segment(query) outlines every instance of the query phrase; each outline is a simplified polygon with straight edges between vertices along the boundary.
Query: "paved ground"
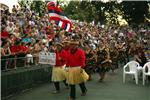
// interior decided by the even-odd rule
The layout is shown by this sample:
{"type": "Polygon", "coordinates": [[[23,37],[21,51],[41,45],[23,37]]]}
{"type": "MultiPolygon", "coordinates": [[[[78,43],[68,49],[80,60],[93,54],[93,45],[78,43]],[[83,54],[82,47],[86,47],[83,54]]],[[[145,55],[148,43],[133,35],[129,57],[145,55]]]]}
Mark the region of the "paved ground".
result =
{"type": "MultiPolygon", "coordinates": [[[[137,85],[136,85],[134,80],[129,76],[128,76],[125,84],[122,83],[122,70],[120,69],[116,72],[118,73],[113,74],[110,72],[108,73],[107,78],[105,81],[105,82],[100,83],[99,81],[98,83],[98,75],[96,74],[93,75],[93,80],[86,83],[88,90],[87,96],[82,97],[80,94],[81,92],[79,86],[76,86],[77,98],[77,100],[150,100],[150,80],[144,87],[142,84],[142,79],[139,80],[139,84],[137,85]]],[[[61,93],[59,94],[51,94],[52,90],[54,90],[53,85],[53,84],[49,83],[51,84],[44,84],[40,86],[30,90],[23,93],[19,93],[9,98],[8,100],[68,100],[69,89],[65,89],[64,84],[61,84],[61,93]]]]}

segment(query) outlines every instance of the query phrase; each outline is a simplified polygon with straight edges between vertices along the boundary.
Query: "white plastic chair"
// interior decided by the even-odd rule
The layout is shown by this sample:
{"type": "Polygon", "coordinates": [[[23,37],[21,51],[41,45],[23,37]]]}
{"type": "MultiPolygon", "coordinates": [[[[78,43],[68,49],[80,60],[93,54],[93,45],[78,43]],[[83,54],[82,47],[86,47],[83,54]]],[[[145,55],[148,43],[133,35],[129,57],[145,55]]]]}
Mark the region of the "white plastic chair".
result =
{"type": "Polygon", "coordinates": [[[134,75],[135,81],[137,85],[138,83],[138,70],[140,67],[138,62],[134,61],[131,61],[127,63],[123,68],[123,83],[125,83],[126,74],[133,75],[134,75]],[[129,69],[127,72],[127,67],[129,69]]]}
{"type": "Polygon", "coordinates": [[[146,76],[150,76],[150,62],[147,62],[143,67],[143,85],[145,85],[146,76]],[[146,72],[146,67],[148,70],[146,72]]]}

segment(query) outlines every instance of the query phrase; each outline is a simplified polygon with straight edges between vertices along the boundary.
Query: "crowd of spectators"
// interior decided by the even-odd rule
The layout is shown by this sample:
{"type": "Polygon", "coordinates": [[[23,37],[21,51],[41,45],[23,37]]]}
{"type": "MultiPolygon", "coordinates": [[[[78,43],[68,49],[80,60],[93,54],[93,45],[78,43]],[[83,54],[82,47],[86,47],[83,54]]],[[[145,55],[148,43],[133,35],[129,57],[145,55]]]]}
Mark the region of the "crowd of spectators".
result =
{"type": "Polygon", "coordinates": [[[66,32],[62,29],[58,28],[57,27],[54,23],[49,21],[49,17],[47,12],[42,12],[44,13],[40,16],[33,11],[28,7],[22,7],[14,6],[11,13],[10,13],[8,9],[1,10],[1,42],[0,40],[1,48],[1,52],[2,70],[10,69],[15,68],[21,66],[29,66],[30,62],[32,64],[38,65],[38,56],[40,51],[51,51],[53,50],[53,46],[56,42],[60,42],[65,40],[69,40],[73,37],[75,37],[79,39],[80,43],[80,47],[86,51],[86,50],[90,49],[93,53],[93,55],[96,54],[97,47],[99,46],[100,41],[103,41],[105,45],[109,48],[111,54],[112,49],[118,52],[119,61],[125,63],[131,59],[134,58],[132,59],[142,60],[141,56],[145,56],[147,61],[148,60],[150,59],[150,29],[146,24],[128,26],[110,25],[95,25],[91,23],[73,21],[73,27],[71,32],[66,32]],[[25,57],[29,56],[33,57],[33,61],[28,61],[25,57]],[[20,64],[22,64],[22,61],[24,65],[18,65],[20,61],[20,64]],[[136,55],[137,55],[136,58],[132,56],[136,55]]]}

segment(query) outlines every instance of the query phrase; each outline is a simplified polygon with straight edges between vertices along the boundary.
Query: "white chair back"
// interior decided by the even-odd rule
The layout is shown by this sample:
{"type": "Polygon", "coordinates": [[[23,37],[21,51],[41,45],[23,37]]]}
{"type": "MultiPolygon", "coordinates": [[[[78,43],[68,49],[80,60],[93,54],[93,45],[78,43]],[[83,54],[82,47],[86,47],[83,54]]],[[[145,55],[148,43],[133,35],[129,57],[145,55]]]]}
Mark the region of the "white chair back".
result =
{"type": "Polygon", "coordinates": [[[127,63],[127,66],[129,66],[129,70],[133,72],[135,72],[136,71],[138,66],[139,66],[139,63],[135,61],[131,61],[127,63]]]}
{"type": "Polygon", "coordinates": [[[150,76],[150,62],[147,62],[143,67],[143,85],[145,85],[146,76],[150,76]],[[149,70],[146,70],[147,69],[149,70]]]}
{"type": "Polygon", "coordinates": [[[150,62],[147,62],[143,67],[143,72],[145,73],[149,73],[150,71],[150,62]],[[148,68],[148,72],[146,72],[146,68],[148,68]]]}
{"type": "Polygon", "coordinates": [[[148,73],[150,73],[150,62],[147,63],[148,73]]]}
{"type": "Polygon", "coordinates": [[[138,71],[139,63],[135,61],[131,61],[127,63],[123,68],[123,83],[125,83],[126,74],[134,75],[135,81],[137,85],[138,83],[138,71]],[[128,71],[127,69],[128,67],[128,71]]]}

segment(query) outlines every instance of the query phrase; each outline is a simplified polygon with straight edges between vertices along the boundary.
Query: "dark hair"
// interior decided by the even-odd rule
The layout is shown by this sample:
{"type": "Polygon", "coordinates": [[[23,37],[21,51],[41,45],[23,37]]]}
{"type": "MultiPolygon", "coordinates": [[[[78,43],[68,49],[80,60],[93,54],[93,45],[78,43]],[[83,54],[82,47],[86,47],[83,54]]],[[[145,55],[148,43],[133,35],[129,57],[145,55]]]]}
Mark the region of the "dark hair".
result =
{"type": "Polygon", "coordinates": [[[37,43],[41,40],[36,40],[36,44],[37,43]]]}
{"type": "Polygon", "coordinates": [[[2,43],[2,47],[9,42],[7,41],[3,41],[2,43]]]}
{"type": "Polygon", "coordinates": [[[79,40],[81,38],[77,35],[75,35],[71,38],[74,40],[79,40]]]}
{"type": "Polygon", "coordinates": [[[30,42],[26,44],[29,46],[32,44],[30,42]]]}

